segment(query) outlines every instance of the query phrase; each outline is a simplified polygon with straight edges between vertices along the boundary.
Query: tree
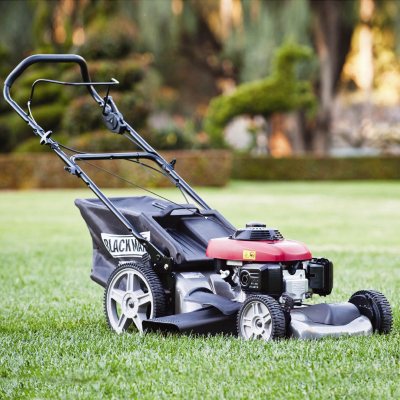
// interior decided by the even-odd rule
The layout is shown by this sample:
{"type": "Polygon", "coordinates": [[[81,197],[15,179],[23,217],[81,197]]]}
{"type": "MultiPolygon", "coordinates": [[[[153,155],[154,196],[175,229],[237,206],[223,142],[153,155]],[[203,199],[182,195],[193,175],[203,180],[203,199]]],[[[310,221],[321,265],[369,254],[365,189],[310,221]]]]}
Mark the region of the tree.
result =
{"type": "Polygon", "coordinates": [[[312,135],[305,129],[305,144],[306,150],[312,150],[317,153],[326,153],[329,149],[331,142],[331,111],[333,104],[334,97],[345,61],[350,48],[351,40],[356,20],[355,17],[355,2],[352,0],[341,2],[334,0],[310,0],[311,8],[313,15],[313,20],[312,29],[314,42],[319,61],[319,78],[317,82],[317,87],[319,102],[319,108],[312,135]]]}
{"type": "MultiPolygon", "coordinates": [[[[320,106],[314,119],[307,119],[304,111],[298,111],[299,130],[296,151],[326,153],[331,143],[331,110],[349,50],[354,29],[361,18],[359,8],[363,0],[147,0],[126,1],[122,0],[40,0],[24,1],[0,1],[0,31],[2,39],[0,53],[4,55],[1,67],[6,72],[33,49],[39,52],[79,52],[91,59],[116,59],[133,51],[144,54],[158,72],[162,88],[157,95],[157,107],[191,122],[194,131],[201,128],[201,122],[211,98],[237,85],[264,78],[271,73],[272,57],[276,49],[289,40],[314,48],[318,59],[318,72],[315,62],[307,63],[307,71],[301,75],[310,77],[320,106]],[[22,27],[27,34],[21,34],[22,27]]],[[[365,0],[374,5],[374,13],[365,24],[399,34],[400,15],[398,2],[387,0],[365,0]]],[[[15,143],[9,143],[7,149],[11,149],[15,143]]],[[[0,104],[0,113],[5,108],[0,104]]]]}
{"type": "Polygon", "coordinates": [[[300,109],[309,110],[316,107],[315,98],[309,81],[297,79],[295,71],[296,64],[303,59],[310,59],[312,53],[309,48],[291,44],[286,44],[277,50],[271,75],[263,79],[241,84],[230,94],[218,96],[211,101],[204,123],[205,130],[211,135],[214,145],[221,146],[224,140],[223,133],[223,128],[232,118],[244,114],[252,116],[261,115],[267,119],[274,113],[291,111],[300,109]]]}
{"type": "MultiPolygon", "coordinates": [[[[36,2],[30,27],[34,33],[31,37],[30,50],[35,53],[61,53],[65,52],[78,53],[86,58],[94,80],[107,81],[114,76],[118,77],[120,85],[112,90],[112,94],[128,121],[134,116],[135,126],[140,129],[144,126],[148,115],[154,106],[155,90],[158,84],[158,75],[151,66],[152,59],[148,55],[138,54],[135,36],[137,31],[134,22],[122,14],[122,2],[98,1],[47,1],[41,0],[36,2]]],[[[98,107],[88,95],[86,89],[68,88],[59,85],[41,84],[35,91],[35,96],[31,104],[33,117],[46,129],[53,129],[63,144],[75,145],[97,150],[103,150],[111,145],[121,146],[121,142],[113,138],[110,144],[108,133],[103,134],[104,126],[98,107]]],[[[22,119],[5,104],[1,110],[0,120],[2,128],[0,132],[0,151],[47,151],[48,147],[39,145],[31,130],[22,119]]],[[[63,64],[55,65],[42,64],[29,67],[18,81],[12,91],[13,97],[23,108],[29,97],[32,83],[39,78],[55,79],[69,81],[82,81],[77,65],[63,64]]],[[[27,11],[30,3],[21,2],[27,11]]]]}

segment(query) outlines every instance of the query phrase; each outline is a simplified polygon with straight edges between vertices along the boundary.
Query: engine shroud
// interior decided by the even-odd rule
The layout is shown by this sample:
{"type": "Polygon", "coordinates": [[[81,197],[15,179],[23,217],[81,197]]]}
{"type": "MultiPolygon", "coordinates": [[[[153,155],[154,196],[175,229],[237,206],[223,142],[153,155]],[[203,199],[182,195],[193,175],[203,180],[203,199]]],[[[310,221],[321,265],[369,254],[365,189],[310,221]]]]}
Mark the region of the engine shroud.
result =
{"type": "Polygon", "coordinates": [[[206,255],[211,258],[225,260],[247,261],[264,262],[285,262],[309,260],[312,258],[311,252],[303,243],[286,239],[270,241],[266,240],[249,241],[245,240],[239,240],[231,238],[218,238],[209,240],[206,255]]]}
{"type": "Polygon", "coordinates": [[[303,243],[285,239],[277,229],[267,228],[265,224],[260,222],[249,222],[244,229],[239,229],[230,237],[211,239],[208,244],[206,255],[211,258],[223,260],[238,261],[269,262],[287,262],[309,260],[312,258],[311,253],[303,243]]]}

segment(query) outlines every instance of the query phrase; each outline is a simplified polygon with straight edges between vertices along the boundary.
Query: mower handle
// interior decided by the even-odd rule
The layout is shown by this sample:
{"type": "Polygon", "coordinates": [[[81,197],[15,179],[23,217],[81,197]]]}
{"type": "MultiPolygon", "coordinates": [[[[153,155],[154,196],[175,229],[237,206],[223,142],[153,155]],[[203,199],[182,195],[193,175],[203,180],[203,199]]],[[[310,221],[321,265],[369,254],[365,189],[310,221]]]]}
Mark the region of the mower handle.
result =
{"type": "MultiPolygon", "coordinates": [[[[10,91],[11,88],[14,83],[28,67],[34,64],[43,62],[46,63],[52,62],[57,63],[77,63],[80,67],[82,77],[84,82],[90,82],[90,77],[86,61],[83,57],[73,54],[38,54],[36,55],[31,55],[20,62],[7,77],[4,83],[4,96],[7,101],[20,115],[26,122],[28,122],[26,114],[15,101],[11,98],[10,91]]],[[[96,102],[101,105],[104,101],[91,84],[87,86],[89,92],[96,102]]]]}

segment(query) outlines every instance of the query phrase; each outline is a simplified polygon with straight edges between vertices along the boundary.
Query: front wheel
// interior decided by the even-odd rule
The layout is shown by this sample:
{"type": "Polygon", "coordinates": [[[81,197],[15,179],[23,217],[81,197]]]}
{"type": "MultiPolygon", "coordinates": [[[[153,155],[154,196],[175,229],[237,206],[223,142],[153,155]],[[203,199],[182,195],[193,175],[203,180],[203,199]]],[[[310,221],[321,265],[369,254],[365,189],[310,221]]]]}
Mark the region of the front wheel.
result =
{"type": "Polygon", "coordinates": [[[107,321],[110,328],[118,333],[121,333],[131,327],[136,328],[139,332],[143,331],[142,321],[144,320],[162,316],[165,314],[166,304],[165,294],[161,283],[157,275],[149,266],[137,263],[125,264],[115,269],[110,276],[105,290],[104,301],[104,307],[107,321]]]}
{"type": "Polygon", "coordinates": [[[238,314],[237,325],[238,335],[246,340],[259,339],[266,341],[274,340],[285,337],[286,331],[286,322],[283,309],[277,301],[268,295],[251,295],[244,302],[238,314]]]}
{"type": "Polygon", "coordinates": [[[380,292],[372,290],[362,290],[355,293],[350,297],[349,302],[356,306],[361,314],[369,318],[372,324],[374,332],[377,332],[381,334],[387,334],[391,331],[393,322],[391,306],[385,296],[380,292]]]}

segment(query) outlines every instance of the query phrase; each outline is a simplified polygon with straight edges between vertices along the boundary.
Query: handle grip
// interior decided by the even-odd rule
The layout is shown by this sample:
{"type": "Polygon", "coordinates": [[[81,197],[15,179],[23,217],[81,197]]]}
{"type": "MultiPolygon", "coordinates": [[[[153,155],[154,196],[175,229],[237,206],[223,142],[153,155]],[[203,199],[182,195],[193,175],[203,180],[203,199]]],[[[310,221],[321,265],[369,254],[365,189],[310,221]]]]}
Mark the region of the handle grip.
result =
{"type": "MultiPolygon", "coordinates": [[[[86,61],[83,57],[73,54],[36,54],[28,57],[21,61],[10,73],[5,80],[3,93],[6,100],[27,123],[31,122],[27,115],[15,101],[11,98],[10,91],[11,88],[14,83],[28,67],[34,64],[39,63],[75,63],[79,65],[81,72],[82,78],[84,82],[90,82],[90,77],[86,61]]],[[[89,92],[93,98],[98,104],[102,105],[103,101],[101,97],[94,88],[93,86],[89,85],[87,87],[89,92]]]]}
{"type": "Polygon", "coordinates": [[[90,78],[86,62],[82,57],[77,55],[71,54],[36,54],[38,55],[33,55],[26,58],[19,63],[7,77],[4,83],[4,85],[11,88],[16,79],[31,65],[37,63],[43,62],[48,63],[48,62],[61,63],[77,63],[80,67],[82,76],[84,81],[89,82],[90,78]]]}

